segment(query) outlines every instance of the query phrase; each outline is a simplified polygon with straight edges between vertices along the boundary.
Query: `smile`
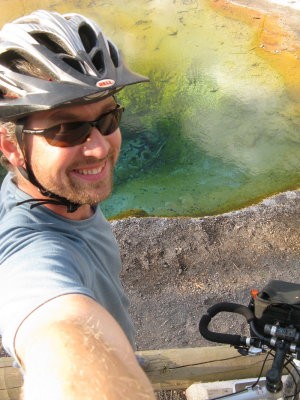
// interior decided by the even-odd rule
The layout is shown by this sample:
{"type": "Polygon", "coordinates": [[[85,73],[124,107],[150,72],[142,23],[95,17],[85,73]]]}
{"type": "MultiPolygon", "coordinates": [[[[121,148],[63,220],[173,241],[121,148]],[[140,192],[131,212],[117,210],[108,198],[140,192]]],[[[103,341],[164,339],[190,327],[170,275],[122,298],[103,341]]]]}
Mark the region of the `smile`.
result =
{"type": "Polygon", "coordinates": [[[94,175],[98,174],[103,170],[104,166],[100,167],[91,169],[81,169],[73,170],[76,172],[83,175],[94,175]]]}

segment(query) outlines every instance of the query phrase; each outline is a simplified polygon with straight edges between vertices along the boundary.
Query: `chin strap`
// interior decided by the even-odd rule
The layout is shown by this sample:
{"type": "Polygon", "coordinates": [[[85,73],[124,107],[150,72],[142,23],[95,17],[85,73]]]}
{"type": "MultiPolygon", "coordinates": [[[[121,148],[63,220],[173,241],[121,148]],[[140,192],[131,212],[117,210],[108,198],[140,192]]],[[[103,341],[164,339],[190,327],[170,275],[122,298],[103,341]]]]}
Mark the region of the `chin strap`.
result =
{"type": "Polygon", "coordinates": [[[67,211],[68,213],[72,213],[76,211],[81,205],[79,204],[72,203],[68,201],[67,200],[68,204],[66,204],[63,202],[58,200],[52,199],[29,199],[16,203],[17,207],[18,206],[22,204],[31,202],[34,204],[31,204],[30,209],[32,209],[39,206],[47,204],[62,205],[66,206],[67,207],[67,211]]]}
{"type": "Polygon", "coordinates": [[[17,203],[16,206],[26,203],[32,202],[30,209],[43,205],[47,204],[62,205],[67,207],[67,212],[72,213],[76,211],[82,204],[72,202],[65,198],[45,189],[39,182],[36,178],[27,160],[24,148],[23,136],[22,133],[26,118],[24,118],[17,121],[16,126],[16,136],[18,143],[23,155],[26,168],[20,167],[18,169],[24,178],[37,187],[40,192],[43,196],[48,197],[48,199],[41,199],[35,198],[25,200],[17,203]]]}

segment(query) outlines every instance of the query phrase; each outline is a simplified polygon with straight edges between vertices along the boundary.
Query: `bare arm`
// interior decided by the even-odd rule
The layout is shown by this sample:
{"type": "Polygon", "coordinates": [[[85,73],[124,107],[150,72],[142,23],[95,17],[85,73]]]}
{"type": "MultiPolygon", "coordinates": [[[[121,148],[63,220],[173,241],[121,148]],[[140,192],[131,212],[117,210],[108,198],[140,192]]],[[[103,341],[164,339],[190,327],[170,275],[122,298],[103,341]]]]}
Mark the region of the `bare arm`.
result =
{"type": "Polygon", "coordinates": [[[31,314],[22,324],[17,334],[16,341],[16,350],[25,370],[24,385],[24,400],[95,400],[135,400],[139,399],[154,400],[154,395],[149,381],[139,366],[129,343],[122,330],[113,318],[99,305],[93,300],[86,296],[80,295],[66,295],[50,301],[31,314]]]}

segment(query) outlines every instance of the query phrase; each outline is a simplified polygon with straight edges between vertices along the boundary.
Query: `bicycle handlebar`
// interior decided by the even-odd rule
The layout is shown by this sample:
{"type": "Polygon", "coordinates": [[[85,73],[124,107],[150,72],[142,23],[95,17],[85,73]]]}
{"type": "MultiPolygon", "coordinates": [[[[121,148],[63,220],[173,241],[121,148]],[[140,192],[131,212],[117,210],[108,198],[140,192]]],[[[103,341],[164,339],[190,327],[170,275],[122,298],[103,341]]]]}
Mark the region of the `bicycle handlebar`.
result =
{"type": "Polygon", "coordinates": [[[202,317],[199,323],[199,330],[202,336],[207,340],[219,343],[228,344],[235,346],[238,346],[247,344],[246,341],[247,338],[240,335],[236,335],[216,332],[214,332],[208,329],[208,326],[211,321],[211,319],[221,312],[229,312],[239,314],[243,316],[247,320],[248,324],[254,319],[254,315],[250,309],[246,306],[234,303],[223,302],[215,305],[211,307],[207,310],[207,314],[202,317]]]}
{"type": "MultiPolygon", "coordinates": [[[[286,324],[281,325],[275,320],[270,324],[264,322],[259,331],[256,326],[257,321],[252,310],[248,307],[235,303],[223,302],[210,307],[205,315],[201,319],[199,323],[199,331],[204,338],[213,342],[232,345],[238,348],[239,352],[244,355],[249,354],[250,347],[253,346],[262,349],[263,351],[267,348],[274,351],[274,358],[271,369],[266,373],[266,394],[260,398],[268,398],[269,393],[275,393],[279,394],[282,389],[282,372],[284,367],[291,362],[292,357],[296,357],[300,361],[300,346],[296,344],[300,343],[300,331],[293,325],[286,326],[286,324]],[[208,327],[212,319],[220,312],[226,312],[240,314],[245,318],[250,326],[250,331],[253,337],[247,337],[235,334],[222,333],[211,331],[208,327]],[[263,333],[259,332],[263,329],[263,333]]],[[[255,391],[255,398],[258,396],[255,391]]]]}

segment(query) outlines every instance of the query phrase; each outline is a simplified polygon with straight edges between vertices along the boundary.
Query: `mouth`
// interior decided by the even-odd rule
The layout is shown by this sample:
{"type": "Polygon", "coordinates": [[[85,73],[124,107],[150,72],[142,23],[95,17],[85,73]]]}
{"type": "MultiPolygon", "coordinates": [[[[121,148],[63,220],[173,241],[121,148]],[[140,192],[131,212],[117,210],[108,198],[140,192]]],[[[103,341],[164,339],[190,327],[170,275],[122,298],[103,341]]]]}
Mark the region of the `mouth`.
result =
{"type": "Polygon", "coordinates": [[[92,168],[76,169],[73,170],[75,173],[83,175],[96,175],[100,173],[101,173],[105,166],[106,165],[96,168],[92,168]]]}
{"type": "Polygon", "coordinates": [[[96,181],[104,179],[106,175],[108,172],[108,164],[107,160],[99,166],[89,166],[77,168],[74,168],[71,172],[72,175],[77,177],[86,181],[96,181]]]}

